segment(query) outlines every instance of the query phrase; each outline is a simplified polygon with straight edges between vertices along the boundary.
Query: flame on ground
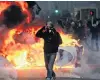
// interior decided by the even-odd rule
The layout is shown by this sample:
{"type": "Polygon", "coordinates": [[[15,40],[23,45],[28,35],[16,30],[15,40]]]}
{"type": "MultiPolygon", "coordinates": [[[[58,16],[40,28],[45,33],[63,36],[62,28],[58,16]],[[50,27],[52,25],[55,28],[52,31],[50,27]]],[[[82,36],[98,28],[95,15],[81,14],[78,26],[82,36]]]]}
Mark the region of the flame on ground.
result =
{"type": "MultiPolygon", "coordinates": [[[[42,66],[40,67],[44,66],[44,62],[43,49],[43,43],[44,43],[43,39],[38,39],[38,42],[36,42],[35,37],[35,32],[34,28],[30,28],[28,29],[27,27],[26,33],[24,30],[23,35],[20,35],[15,32],[17,32],[17,28],[15,29],[9,30],[7,34],[8,36],[4,39],[4,43],[2,48],[3,56],[4,54],[7,55],[7,59],[13,64],[14,64],[16,68],[32,68],[38,66],[42,66]],[[31,42],[32,39],[32,43],[28,43],[31,42]],[[19,39],[16,39],[17,38],[19,39]]],[[[60,33],[61,37],[62,37],[63,43],[61,46],[73,46],[77,45],[78,41],[74,39],[72,39],[72,35],[69,34],[65,35],[64,33],[60,33]]],[[[70,68],[74,66],[73,65],[71,66],[66,66],[70,68]]],[[[55,67],[57,67],[56,65],[55,67]]]]}

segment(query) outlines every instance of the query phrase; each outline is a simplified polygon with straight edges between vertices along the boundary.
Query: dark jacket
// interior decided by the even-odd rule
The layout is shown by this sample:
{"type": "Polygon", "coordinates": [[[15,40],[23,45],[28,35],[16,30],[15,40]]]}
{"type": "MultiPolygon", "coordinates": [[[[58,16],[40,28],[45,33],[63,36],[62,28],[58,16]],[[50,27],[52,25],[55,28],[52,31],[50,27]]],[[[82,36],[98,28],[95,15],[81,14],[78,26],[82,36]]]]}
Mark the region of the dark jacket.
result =
{"type": "Polygon", "coordinates": [[[91,21],[88,21],[87,25],[90,29],[90,32],[94,34],[98,34],[99,29],[99,25],[98,25],[95,27],[93,27],[91,21]]]}
{"type": "Polygon", "coordinates": [[[36,36],[44,39],[44,52],[47,53],[56,53],[58,50],[59,45],[62,44],[62,40],[59,33],[53,28],[50,30],[53,31],[49,33],[49,29],[45,29],[45,27],[41,28],[36,34],[36,36]]]}

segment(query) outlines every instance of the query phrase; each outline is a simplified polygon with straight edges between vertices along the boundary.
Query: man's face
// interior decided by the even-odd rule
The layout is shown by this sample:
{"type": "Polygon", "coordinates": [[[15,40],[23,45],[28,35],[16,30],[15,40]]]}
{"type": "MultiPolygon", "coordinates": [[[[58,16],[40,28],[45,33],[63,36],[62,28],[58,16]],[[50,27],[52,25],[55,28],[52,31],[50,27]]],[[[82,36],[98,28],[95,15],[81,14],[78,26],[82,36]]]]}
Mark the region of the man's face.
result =
{"type": "Polygon", "coordinates": [[[47,28],[51,28],[52,26],[52,22],[47,22],[47,28]]]}

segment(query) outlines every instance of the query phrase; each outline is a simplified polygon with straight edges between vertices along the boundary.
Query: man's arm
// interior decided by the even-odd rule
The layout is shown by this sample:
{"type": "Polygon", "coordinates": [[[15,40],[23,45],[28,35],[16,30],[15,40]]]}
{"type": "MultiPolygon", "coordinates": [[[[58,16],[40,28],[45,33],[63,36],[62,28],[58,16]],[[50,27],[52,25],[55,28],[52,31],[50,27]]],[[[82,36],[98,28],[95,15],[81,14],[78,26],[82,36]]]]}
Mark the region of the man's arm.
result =
{"type": "Polygon", "coordinates": [[[37,30],[36,37],[38,37],[43,38],[44,34],[43,30],[45,30],[45,27],[41,28],[38,32],[37,30]]]}

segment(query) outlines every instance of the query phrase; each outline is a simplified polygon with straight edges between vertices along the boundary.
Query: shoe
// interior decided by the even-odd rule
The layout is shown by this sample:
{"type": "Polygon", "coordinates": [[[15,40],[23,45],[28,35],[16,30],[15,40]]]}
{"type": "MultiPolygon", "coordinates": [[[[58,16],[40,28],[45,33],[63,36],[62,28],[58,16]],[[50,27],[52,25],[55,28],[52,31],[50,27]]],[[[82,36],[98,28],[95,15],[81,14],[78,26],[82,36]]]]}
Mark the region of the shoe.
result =
{"type": "Polygon", "coordinates": [[[56,75],[53,71],[52,76],[52,80],[55,80],[56,79],[56,75]]]}
{"type": "Polygon", "coordinates": [[[52,77],[56,77],[56,75],[54,71],[53,70],[52,77]]]}
{"type": "Polygon", "coordinates": [[[52,77],[51,80],[56,80],[56,77],[52,77]]]}
{"type": "Polygon", "coordinates": [[[53,80],[50,78],[46,77],[46,80],[53,80]]]}

